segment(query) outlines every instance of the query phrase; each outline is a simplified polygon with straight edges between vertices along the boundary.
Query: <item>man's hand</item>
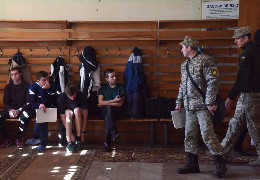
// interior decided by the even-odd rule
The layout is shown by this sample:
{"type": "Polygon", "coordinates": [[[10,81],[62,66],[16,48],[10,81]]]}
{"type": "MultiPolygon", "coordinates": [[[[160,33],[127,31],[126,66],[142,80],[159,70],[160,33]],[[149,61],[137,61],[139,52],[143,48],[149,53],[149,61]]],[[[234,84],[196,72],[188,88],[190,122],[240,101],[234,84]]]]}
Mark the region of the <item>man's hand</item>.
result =
{"type": "Polygon", "coordinates": [[[97,105],[98,107],[102,107],[104,105],[99,103],[97,105]]]}
{"type": "Polygon", "coordinates": [[[117,95],[114,100],[114,102],[118,102],[122,101],[122,98],[118,95],[117,95]]]}
{"type": "Polygon", "coordinates": [[[181,105],[176,105],[175,109],[179,111],[180,114],[181,112],[181,105]]]}
{"type": "Polygon", "coordinates": [[[11,109],[9,112],[9,116],[12,118],[16,118],[19,114],[19,111],[14,109],[11,109]]]}
{"type": "Polygon", "coordinates": [[[43,88],[41,89],[49,89],[51,86],[48,81],[47,81],[45,85],[41,87],[43,88]]]}
{"type": "Polygon", "coordinates": [[[208,109],[212,115],[214,115],[214,111],[216,111],[217,107],[218,106],[214,105],[212,106],[207,106],[208,109]]]}
{"type": "Polygon", "coordinates": [[[225,106],[227,110],[231,110],[231,106],[232,100],[228,98],[227,98],[225,102],[225,106]]]}
{"type": "Polygon", "coordinates": [[[42,109],[44,113],[46,112],[46,108],[44,104],[40,104],[39,107],[39,109],[42,109]]]}

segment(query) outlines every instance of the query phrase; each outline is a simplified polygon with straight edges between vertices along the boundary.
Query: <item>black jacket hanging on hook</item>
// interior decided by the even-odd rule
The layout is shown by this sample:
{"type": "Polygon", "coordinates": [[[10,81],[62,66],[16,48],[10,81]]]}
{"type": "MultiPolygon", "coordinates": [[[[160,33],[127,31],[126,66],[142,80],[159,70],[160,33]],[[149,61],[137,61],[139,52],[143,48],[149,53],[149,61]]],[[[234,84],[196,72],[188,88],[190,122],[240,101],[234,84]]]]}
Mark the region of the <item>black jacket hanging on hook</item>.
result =
{"type": "Polygon", "coordinates": [[[99,86],[97,83],[96,86],[99,87],[100,87],[100,81],[99,64],[96,58],[96,54],[94,48],[90,46],[86,46],[88,47],[85,47],[81,54],[80,53],[79,59],[82,64],[82,65],[80,68],[80,74],[81,78],[80,83],[80,90],[84,93],[89,97],[90,93],[89,92],[93,86],[93,81],[97,82],[99,82],[99,86]],[[96,71],[95,76],[93,76],[93,72],[96,71]],[[95,79],[93,80],[93,78],[96,78],[96,81],[95,79]]]}
{"type": "Polygon", "coordinates": [[[51,92],[58,95],[64,92],[65,88],[65,87],[68,83],[69,79],[68,72],[68,68],[64,60],[61,56],[58,56],[51,66],[51,72],[49,80],[51,85],[50,92],[51,92]]]}
{"type": "Polygon", "coordinates": [[[142,55],[140,51],[137,47],[135,47],[132,52],[126,65],[124,73],[124,79],[126,90],[126,100],[125,104],[126,108],[126,114],[128,117],[139,118],[145,117],[145,99],[148,98],[148,88],[142,62],[142,55]]]}
{"type": "MultiPolygon", "coordinates": [[[[23,81],[29,83],[27,84],[31,84],[32,83],[32,79],[28,68],[27,63],[25,59],[20,52],[17,52],[16,55],[15,53],[11,59],[10,58],[8,63],[9,67],[9,71],[10,70],[15,67],[17,67],[21,69],[22,69],[22,79],[23,81]]],[[[10,74],[9,74],[7,82],[9,85],[9,83],[11,80],[10,74]]]]}

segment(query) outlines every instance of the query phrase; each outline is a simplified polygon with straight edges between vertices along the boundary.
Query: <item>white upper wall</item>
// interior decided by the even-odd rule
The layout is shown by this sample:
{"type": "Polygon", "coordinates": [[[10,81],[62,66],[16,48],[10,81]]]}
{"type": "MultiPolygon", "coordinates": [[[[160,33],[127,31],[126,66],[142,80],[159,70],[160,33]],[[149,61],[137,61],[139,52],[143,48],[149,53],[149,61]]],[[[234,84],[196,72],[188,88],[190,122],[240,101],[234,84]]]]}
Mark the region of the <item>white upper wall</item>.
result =
{"type": "Polygon", "coordinates": [[[127,20],[131,21],[150,20],[186,20],[201,19],[201,8],[202,0],[0,0],[0,19],[17,20],[62,20],[85,21],[121,21],[127,20]]]}
{"type": "Polygon", "coordinates": [[[204,1],[231,1],[229,0],[0,0],[0,19],[15,20],[61,20],[84,21],[124,21],[159,20],[192,20],[201,19],[202,15],[202,5],[204,1]]]}

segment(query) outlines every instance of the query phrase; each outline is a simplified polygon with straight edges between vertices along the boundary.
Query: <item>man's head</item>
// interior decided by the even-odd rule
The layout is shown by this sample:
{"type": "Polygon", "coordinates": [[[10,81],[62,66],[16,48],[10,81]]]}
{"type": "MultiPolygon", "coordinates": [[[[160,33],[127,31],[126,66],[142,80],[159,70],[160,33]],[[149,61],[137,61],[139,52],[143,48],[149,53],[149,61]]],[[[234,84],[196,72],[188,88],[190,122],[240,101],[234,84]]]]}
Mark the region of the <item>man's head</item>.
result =
{"type": "Polygon", "coordinates": [[[22,76],[21,69],[16,67],[15,67],[10,70],[10,74],[11,78],[15,85],[16,84],[20,84],[22,80],[21,77],[22,76]]]}
{"type": "Polygon", "coordinates": [[[254,43],[258,45],[260,45],[260,29],[259,29],[255,32],[254,37],[254,43]]]}
{"type": "Polygon", "coordinates": [[[251,37],[250,29],[249,26],[245,26],[247,27],[242,27],[237,29],[234,31],[234,35],[231,37],[235,39],[234,42],[237,46],[241,48],[242,47],[247,43],[250,41],[251,37]]]}
{"type": "Polygon", "coordinates": [[[49,80],[48,73],[44,71],[39,71],[36,75],[37,82],[39,83],[40,87],[42,87],[46,85],[46,83],[50,83],[48,82],[49,80]]]}
{"type": "Polygon", "coordinates": [[[112,69],[107,69],[104,73],[105,78],[109,85],[112,86],[116,84],[117,83],[117,79],[116,72],[112,69]]]}
{"type": "Polygon", "coordinates": [[[187,36],[186,36],[182,42],[178,44],[182,45],[182,47],[181,52],[182,52],[184,57],[189,57],[191,55],[193,56],[194,53],[197,53],[197,49],[198,49],[199,42],[191,37],[187,36]]]}
{"type": "Polygon", "coordinates": [[[73,81],[69,82],[65,88],[65,92],[70,99],[73,100],[76,98],[77,86],[78,86],[76,82],[71,82],[73,81]]]}

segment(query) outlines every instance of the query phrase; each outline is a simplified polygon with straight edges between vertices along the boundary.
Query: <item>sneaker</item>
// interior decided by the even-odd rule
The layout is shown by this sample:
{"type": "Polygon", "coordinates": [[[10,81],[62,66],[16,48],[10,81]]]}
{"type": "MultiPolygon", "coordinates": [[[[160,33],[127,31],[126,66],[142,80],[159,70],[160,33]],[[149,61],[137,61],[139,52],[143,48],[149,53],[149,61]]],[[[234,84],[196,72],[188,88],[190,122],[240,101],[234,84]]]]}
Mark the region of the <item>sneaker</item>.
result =
{"type": "Polygon", "coordinates": [[[74,144],[75,151],[76,150],[80,150],[82,146],[82,145],[81,141],[77,140],[76,140],[74,144]]]}
{"type": "Polygon", "coordinates": [[[1,148],[5,148],[9,147],[12,143],[13,142],[9,139],[4,139],[3,143],[1,144],[1,148]]]}
{"type": "Polygon", "coordinates": [[[118,132],[117,134],[113,134],[112,136],[112,140],[115,141],[119,139],[120,139],[121,136],[118,132]]]}
{"type": "Polygon", "coordinates": [[[112,150],[111,146],[109,146],[105,141],[104,146],[103,152],[111,152],[112,150]]]}
{"type": "Polygon", "coordinates": [[[76,151],[73,143],[68,143],[68,146],[67,144],[66,149],[67,153],[75,153],[75,151],[76,151]]]}
{"type": "Polygon", "coordinates": [[[28,139],[25,144],[31,145],[35,145],[40,144],[41,141],[38,139],[28,139]]]}
{"type": "Polygon", "coordinates": [[[18,138],[18,140],[17,138],[15,142],[17,146],[19,148],[25,147],[24,146],[23,138],[18,138]]]}
{"type": "Polygon", "coordinates": [[[249,161],[249,166],[256,167],[260,167],[260,157],[257,157],[259,158],[254,161],[250,162],[249,161]]]}
{"type": "Polygon", "coordinates": [[[46,146],[41,145],[39,146],[38,147],[38,151],[41,152],[45,151],[46,150],[46,146]]]}

